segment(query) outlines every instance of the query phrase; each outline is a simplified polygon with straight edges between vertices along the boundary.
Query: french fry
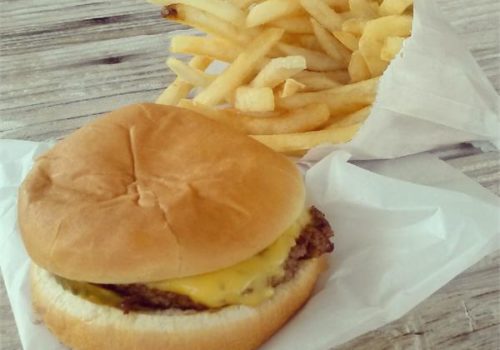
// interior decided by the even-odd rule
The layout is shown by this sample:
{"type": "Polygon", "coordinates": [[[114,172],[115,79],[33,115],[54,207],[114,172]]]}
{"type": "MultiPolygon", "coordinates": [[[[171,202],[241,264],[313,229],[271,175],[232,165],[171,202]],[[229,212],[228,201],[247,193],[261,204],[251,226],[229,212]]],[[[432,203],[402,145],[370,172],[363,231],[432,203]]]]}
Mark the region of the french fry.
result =
{"type": "Polygon", "coordinates": [[[321,52],[307,49],[297,46],[281,43],[276,46],[286,55],[295,55],[302,56],[305,58],[308,70],[319,71],[327,71],[339,69],[345,67],[345,63],[337,61],[325,54],[321,52]]]}
{"type": "Polygon", "coordinates": [[[303,48],[315,51],[321,51],[323,50],[317,39],[314,34],[303,34],[301,35],[297,35],[295,39],[292,44],[293,45],[297,45],[303,47],[303,48]]]}
{"type": "Polygon", "coordinates": [[[209,85],[216,77],[209,75],[202,71],[192,67],[177,59],[171,57],[166,60],[167,66],[176,74],[178,78],[189,83],[194,87],[204,87],[209,85]]]}
{"type": "MultiPolygon", "coordinates": [[[[259,118],[264,118],[279,117],[283,115],[283,111],[278,111],[274,110],[276,111],[262,112],[254,112],[248,111],[243,114],[250,117],[259,118]]],[[[233,112],[236,111],[240,116],[242,113],[236,110],[227,108],[229,109],[225,109],[233,112]]]]}
{"type": "Polygon", "coordinates": [[[199,36],[193,36],[179,35],[174,37],[173,37],[170,43],[170,51],[173,53],[177,53],[197,55],[211,57],[211,58],[225,62],[231,62],[235,60],[237,56],[241,53],[242,49],[238,46],[226,40],[214,37],[214,38],[199,36]]]}
{"type": "Polygon", "coordinates": [[[403,14],[405,10],[413,4],[413,0],[384,0],[380,6],[379,11],[380,15],[384,16],[391,15],[398,15],[403,14]]]}
{"type": "Polygon", "coordinates": [[[382,17],[368,21],[363,31],[363,35],[377,39],[383,39],[389,36],[397,36],[406,37],[411,34],[412,22],[412,17],[405,15],[395,15],[393,16],[388,16],[382,17]]]}
{"type": "Polygon", "coordinates": [[[234,104],[237,109],[243,112],[265,112],[274,111],[275,104],[274,101],[274,94],[272,88],[268,87],[257,87],[241,86],[236,89],[235,100],[234,104]]]}
{"type": "Polygon", "coordinates": [[[387,67],[388,63],[380,58],[381,51],[385,38],[389,36],[397,36],[406,37],[410,35],[412,23],[412,17],[403,15],[401,16],[390,16],[382,17],[368,21],[359,42],[359,50],[362,54],[373,77],[381,75],[387,67]]]}
{"type": "Polygon", "coordinates": [[[251,135],[253,138],[278,152],[288,153],[298,151],[305,151],[322,144],[335,144],[346,143],[352,139],[360,127],[360,124],[355,124],[350,126],[339,128],[335,128],[308,132],[279,135],[251,135]]]}
{"type": "Polygon", "coordinates": [[[370,19],[378,17],[378,10],[371,6],[374,3],[368,0],[349,0],[349,5],[351,12],[354,16],[356,18],[370,19]]]}
{"type": "Polygon", "coordinates": [[[370,72],[362,54],[358,51],[354,51],[352,55],[350,63],[348,69],[349,74],[351,78],[351,82],[353,83],[365,80],[370,78],[371,76],[370,72]]]}
{"type": "Polygon", "coordinates": [[[341,69],[347,66],[350,59],[350,52],[329,32],[319,23],[315,20],[311,18],[311,21],[315,35],[320,45],[327,54],[333,59],[338,62],[341,62],[341,69]]]}
{"type": "Polygon", "coordinates": [[[166,6],[171,5],[181,4],[189,6],[206,12],[220,19],[228,22],[233,23],[239,26],[243,26],[245,19],[245,15],[243,11],[239,8],[233,4],[229,2],[220,0],[205,0],[201,1],[197,0],[148,0],[152,3],[166,6]]]}
{"type": "Polygon", "coordinates": [[[366,24],[366,19],[352,18],[344,21],[342,25],[342,31],[350,33],[358,37],[362,35],[364,28],[366,24]]]}
{"type": "Polygon", "coordinates": [[[228,125],[235,129],[248,134],[257,134],[261,135],[282,134],[301,132],[318,129],[327,122],[329,118],[329,114],[327,106],[323,104],[315,104],[298,109],[293,111],[289,111],[279,116],[273,117],[254,117],[245,113],[241,113],[233,109],[219,109],[196,103],[190,100],[182,100],[178,106],[193,110],[212,119],[228,125]]]}
{"type": "Polygon", "coordinates": [[[298,0],[268,0],[259,3],[252,7],[249,12],[246,19],[246,26],[250,28],[258,26],[275,20],[289,15],[300,13],[301,7],[298,0]]]}
{"type": "MultiPolygon", "coordinates": [[[[318,91],[330,89],[338,87],[341,85],[338,81],[329,77],[328,75],[321,73],[308,71],[304,71],[294,76],[294,80],[295,80],[304,85],[303,91],[309,92],[312,91],[318,91]]],[[[284,95],[279,97],[285,97],[284,95]]]]}
{"type": "Polygon", "coordinates": [[[340,128],[364,122],[368,117],[371,111],[372,107],[368,106],[346,116],[341,117],[333,120],[330,124],[325,127],[325,129],[333,129],[340,128]]]}
{"type": "Polygon", "coordinates": [[[194,102],[204,104],[212,107],[222,101],[224,97],[229,95],[239,86],[245,83],[261,61],[269,51],[280,39],[284,32],[284,29],[270,28],[265,30],[253,40],[226,70],[222,73],[205,89],[195,97],[194,102]]]}
{"type": "Polygon", "coordinates": [[[268,64],[260,71],[250,84],[253,87],[269,87],[274,88],[285,80],[306,69],[306,59],[301,56],[287,56],[285,57],[281,57],[270,60],[268,64]]]}
{"type": "Polygon", "coordinates": [[[300,3],[303,7],[314,19],[331,32],[333,32],[341,29],[342,21],[343,21],[342,16],[337,13],[321,0],[300,0],[300,3]]]}
{"type": "Polygon", "coordinates": [[[296,93],[301,90],[305,89],[305,85],[301,83],[294,79],[286,79],[284,83],[283,84],[279,86],[278,95],[282,98],[294,95],[296,93]]]}
{"type": "Polygon", "coordinates": [[[333,34],[337,40],[341,43],[348,49],[351,51],[354,51],[358,49],[359,42],[359,38],[348,32],[337,31],[333,33],[333,34]]]}
{"type": "Polygon", "coordinates": [[[349,10],[349,1],[347,0],[323,0],[328,6],[333,8],[336,12],[344,12],[349,10]]]}
{"type": "Polygon", "coordinates": [[[402,47],[404,39],[404,38],[396,36],[390,36],[385,39],[383,46],[381,50],[380,57],[383,60],[388,62],[392,60],[400,51],[402,47]]]}
{"type": "Polygon", "coordinates": [[[251,40],[252,33],[242,30],[236,26],[213,15],[193,7],[180,4],[174,4],[163,8],[163,17],[167,19],[191,26],[209,34],[228,40],[234,43],[243,44],[251,40]]]}
{"type": "Polygon", "coordinates": [[[376,95],[376,90],[378,83],[378,78],[371,79],[327,90],[315,92],[308,92],[298,93],[288,97],[276,100],[278,108],[289,109],[300,108],[304,106],[316,103],[326,103],[329,108],[331,117],[333,117],[353,112],[373,103],[376,95]]]}
{"type": "MultiPolygon", "coordinates": [[[[176,105],[179,101],[187,96],[193,87],[194,86],[178,78],[170,84],[156,100],[156,103],[160,104],[171,105],[176,105]]],[[[202,56],[194,56],[189,63],[190,67],[200,70],[205,70],[209,66],[212,61],[210,58],[202,56]]]]}
{"type": "Polygon", "coordinates": [[[340,83],[341,84],[347,84],[350,82],[350,78],[349,74],[347,70],[337,70],[335,71],[327,72],[323,73],[329,78],[340,83]]]}
{"type": "Polygon", "coordinates": [[[255,3],[261,2],[264,0],[230,0],[231,4],[232,3],[241,9],[246,9],[251,5],[255,3]]]}
{"type": "Polygon", "coordinates": [[[309,17],[303,16],[298,16],[294,17],[288,17],[280,19],[274,21],[269,23],[270,26],[274,26],[285,29],[286,33],[305,34],[312,34],[313,32],[309,17]]]}

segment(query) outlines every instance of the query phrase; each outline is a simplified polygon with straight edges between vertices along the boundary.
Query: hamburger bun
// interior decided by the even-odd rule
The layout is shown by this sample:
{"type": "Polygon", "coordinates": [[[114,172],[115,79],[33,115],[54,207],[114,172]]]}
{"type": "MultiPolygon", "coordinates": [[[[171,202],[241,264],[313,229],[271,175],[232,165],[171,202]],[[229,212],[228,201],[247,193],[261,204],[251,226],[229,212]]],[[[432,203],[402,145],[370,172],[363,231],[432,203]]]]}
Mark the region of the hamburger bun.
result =
{"type": "Polygon", "coordinates": [[[52,274],[35,265],[31,268],[32,299],[35,309],[47,326],[63,343],[76,350],[94,350],[98,349],[115,350],[141,349],[148,350],[220,350],[224,349],[239,350],[248,350],[257,348],[281,327],[308,299],[316,281],[325,264],[325,256],[318,258],[305,260],[292,280],[278,286],[273,297],[256,307],[237,305],[225,307],[215,312],[211,311],[198,312],[166,311],[124,314],[121,310],[111,307],[92,303],[64,289],[56,280],[52,274]]]}
{"type": "Polygon", "coordinates": [[[188,110],[156,104],[138,104],[119,109],[88,124],[55,145],[51,150],[39,157],[19,190],[18,211],[19,226],[27,251],[35,263],[47,271],[71,280],[98,283],[143,283],[200,274],[228,267],[254,255],[274,242],[300,215],[304,209],[305,193],[301,175],[291,161],[248,137],[188,110]]]}

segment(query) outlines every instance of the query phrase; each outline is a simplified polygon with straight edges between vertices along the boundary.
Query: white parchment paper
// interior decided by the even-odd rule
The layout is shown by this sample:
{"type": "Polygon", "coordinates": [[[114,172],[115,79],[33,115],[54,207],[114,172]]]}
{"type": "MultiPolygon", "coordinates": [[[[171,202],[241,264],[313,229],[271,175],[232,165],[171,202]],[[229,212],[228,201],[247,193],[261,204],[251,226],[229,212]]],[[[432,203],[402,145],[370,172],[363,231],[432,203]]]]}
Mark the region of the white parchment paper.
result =
{"type": "MultiPolygon", "coordinates": [[[[369,117],[352,141],[333,148],[347,150],[357,159],[382,159],[393,158],[426,151],[461,142],[488,141],[499,147],[500,143],[500,120],[499,116],[500,98],[477,63],[453,29],[447,24],[435,2],[431,0],[415,0],[412,35],[404,41],[403,49],[391,63],[380,79],[377,97],[369,117]]],[[[326,153],[322,152],[308,157],[317,159],[326,153]]]]}
{"type": "MultiPolygon", "coordinates": [[[[401,316],[459,273],[488,253],[498,248],[499,229],[499,199],[482,187],[433,156],[425,154],[394,160],[348,163],[349,154],[341,151],[328,156],[304,172],[310,201],[325,212],[335,231],[335,251],[330,260],[330,267],[322,277],[311,300],[296,316],[262,348],[282,350],[299,349],[324,350],[378,327],[401,316]]],[[[32,313],[27,275],[29,260],[23,247],[16,225],[16,200],[17,188],[29,170],[35,156],[47,148],[48,144],[23,141],[0,140],[0,265],[24,349],[28,350],[49,349],[64,349],[32,313]]]]}

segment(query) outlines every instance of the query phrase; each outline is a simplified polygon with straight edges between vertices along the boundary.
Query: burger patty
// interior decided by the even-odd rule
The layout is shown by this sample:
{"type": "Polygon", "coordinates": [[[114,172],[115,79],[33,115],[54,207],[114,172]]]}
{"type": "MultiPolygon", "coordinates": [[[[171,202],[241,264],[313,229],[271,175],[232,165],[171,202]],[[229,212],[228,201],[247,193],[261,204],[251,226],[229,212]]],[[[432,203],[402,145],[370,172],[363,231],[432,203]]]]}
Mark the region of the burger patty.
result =
{"type": "MultiPolygon", "coordinates": [[[[287,259],[284,264],[285,274],[279,278],[273,278],[269,283],[274,287],[279,285],[292,279],[298,269],[302,260],[317,257],[325,253],[332,252],[335,247],[329,238],[333,236],[333,232],[323,213],[313,206],[310,209],[311,220],[302,230],[299,236],[296,240],[296,245],[291,249],[287,259]]],[[[174,308],[175,309],[200,311],[209,309],[209,307],[194,301],[188,296],[171,292],[154,289],[142,284],[114,285],[98,285],[120,295],[123,299],[119,306],[126,314],[131,311],[144,310],[162,310],[174,308]]]]}

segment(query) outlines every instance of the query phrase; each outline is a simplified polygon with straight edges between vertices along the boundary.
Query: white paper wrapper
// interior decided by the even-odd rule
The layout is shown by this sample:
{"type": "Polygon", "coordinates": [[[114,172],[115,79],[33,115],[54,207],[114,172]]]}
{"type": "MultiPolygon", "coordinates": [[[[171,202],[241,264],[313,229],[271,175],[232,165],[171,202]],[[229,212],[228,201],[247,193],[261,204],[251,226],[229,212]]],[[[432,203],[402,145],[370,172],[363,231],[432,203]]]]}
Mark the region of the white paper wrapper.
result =
{"type": "MultiPolygon", "coordinates": [[[[415,0],[412,36],[405,40],[402,51],[391,63],[380,79],[377,97],[370,116],[351,142],[341,145],[315,148],[306,155],[306,159],[316,161],[323,158],[333,150],[345,150],[352,154],[353,159],[390,159],[440,148],[462,142],[486,141],[496,148],[500,147],[500,98],[473,57],[453,29],[447,24],[435,2],[431,0],[415,0]]],[[[227,65],[217,62],[208,68],[211,73],[220,73],[227,65]]],[[[171,34],[197,34],[197,30],[187,30],[171,34]]],[[[481,148],[492,149],[481,142],[481,148]]]]}
{"type": "MultiPolygon", "coordinates": [[[[305,172],[309,200],[325,212],[336,232],[335,241],[336,249],[330,260],[330,268],[324,275],[310,301],[294,318],[262,348],[267,349],[282,350],[299,349],[324,350],[384,324],[401,316],[459,273],[498,247],[499,228],[498,213],[500,199],[432,155],[421,155],[394,160],[361,162],[356,165],[347,162],[349,155],[344,152],[335,152],[305,172]]],[[[40,144],[24,141],[0,140],[0,264],[23,346],[25,350],[52,349],[64,349],[37,319],[31,310],[29,287],[27,277],[29,262],[16,227],[16,195],[18,186],[31,167],[35,155],[48,148],[47,144],[40,144]]]]}
{"type": "Polygon", "coordinates": [[[484,140],[493,142],[498,147],[500,141],[499,97],[479,66],[454,31],[444,20],[434,1],[428,0],[415,0],[412,36],[405,40],[403,50],[392,62],[381,78],[376,101],[370,116],[358,133],[350,143],[335,148],[348,150],[356,159],[381,159],[399,157],[458,143],[484,140]]]}

